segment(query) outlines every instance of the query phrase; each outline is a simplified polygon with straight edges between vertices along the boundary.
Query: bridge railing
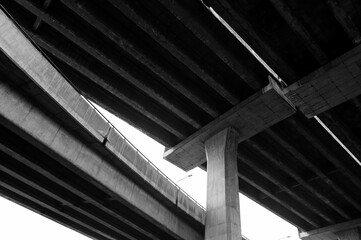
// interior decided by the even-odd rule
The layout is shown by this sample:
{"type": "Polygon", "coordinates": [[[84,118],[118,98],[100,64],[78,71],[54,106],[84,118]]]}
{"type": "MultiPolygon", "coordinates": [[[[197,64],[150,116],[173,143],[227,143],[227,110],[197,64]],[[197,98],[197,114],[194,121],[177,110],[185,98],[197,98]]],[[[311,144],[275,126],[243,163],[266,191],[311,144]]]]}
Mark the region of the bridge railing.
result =
{"type": "MultiPolygon", "coordinates": [[[[112,128],[121,136],[122,136],[125,141],[141,156],[142,156],[144,160],[150,164],[153,168],[157,170],[158,174],[159,173],[169,181],[179,191],[186,195],[188,198],[198,205],[201,209],[206,210],[205,207],[204,207],[187,193],[178,185],[172,180],[162,171],[147,157],[131,142],[108,120],[97,108],[93,103],[84,97],[84,98],[94,109],[109,125],[112,128]]],[[[76,90],[79,92],[77,89],[76,90]]]]}
{"type": "Polygon", "coordinates": [[[38,51],[42,53],[43,55],[53,66],[67,81],[76,91],[93,109],[95,111],[102,117],[104,121],[106,121],[110,128],[111,128],[119,134],[137,153],[150,165],[160,174],[170,182],[177,190],[181,192],[186,196],[198,206],[205,211],[205,207],[204,207],[187,193],[179,186],[173,181],[162,171],[133,144],[106,118],[97,108],[94,104],[81,94],[81,93],[77,88],[67,77],[54,63],[47,55],[37,44],[37,43],[33,41],[29,35],[22,29],[21,25],[16,22],[16,21],[2,5],[0,3],[0,7],[17,26],[27,38],[31,41],[38,51]]]}

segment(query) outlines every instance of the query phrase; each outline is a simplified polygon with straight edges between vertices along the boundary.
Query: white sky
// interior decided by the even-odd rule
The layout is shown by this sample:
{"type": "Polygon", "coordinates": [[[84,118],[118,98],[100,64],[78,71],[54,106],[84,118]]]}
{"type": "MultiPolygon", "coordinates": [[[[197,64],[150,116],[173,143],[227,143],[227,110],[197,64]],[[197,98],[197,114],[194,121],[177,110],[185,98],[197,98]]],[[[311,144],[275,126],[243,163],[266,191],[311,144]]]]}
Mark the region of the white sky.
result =
{"type": "MultiPolygon", "coordinates": [[[[82,240],[88,238],[59,224],[45,218],[7,200],[0,197],[0,239],[9,240],[21,240],[25,239],[30,240],[46,240],[50,239],[55,240],[82,240]]],[[[101,112],[145,155],[159,168],[169,177],[175,182],[190,174],[193,175],[178,182],[179,186],[200,203],[204,206],[206,205],[206,172],[198,168],[194,169],[187,173],[162,159],[164,147],[158,143],[106,111],[101,112]]],[[[283,239],[294,240],[298,239],[297,229],[272,213],[241,194],[240,195],[241,222],[242,228],[242,234],[251,240],[279,240],[283,239]]]]}

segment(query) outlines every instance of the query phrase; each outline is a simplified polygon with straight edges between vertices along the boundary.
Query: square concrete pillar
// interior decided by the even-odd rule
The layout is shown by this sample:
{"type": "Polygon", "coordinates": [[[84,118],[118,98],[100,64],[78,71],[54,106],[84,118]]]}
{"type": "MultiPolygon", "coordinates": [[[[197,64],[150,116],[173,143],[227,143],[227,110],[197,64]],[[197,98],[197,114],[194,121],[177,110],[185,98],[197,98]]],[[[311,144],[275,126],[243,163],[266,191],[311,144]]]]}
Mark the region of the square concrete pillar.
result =
{"type": "Polygon", "coordinates": [[[205,240],[241,240],[241,233],[239,199],[238,173],[237,164],[237,149],[239,136],[236,130],[231,128],[227,128],[208,139],[205,143],[205,148],[207,159],[207,195],[205,240]]]}
{"type": "Polygon", "coordinates": [[[359,228],[350,228],[352,229],[343,230],[336,233],[336,236],[337,234],[339,240],[361,240],[361,229],[359,228]]]}

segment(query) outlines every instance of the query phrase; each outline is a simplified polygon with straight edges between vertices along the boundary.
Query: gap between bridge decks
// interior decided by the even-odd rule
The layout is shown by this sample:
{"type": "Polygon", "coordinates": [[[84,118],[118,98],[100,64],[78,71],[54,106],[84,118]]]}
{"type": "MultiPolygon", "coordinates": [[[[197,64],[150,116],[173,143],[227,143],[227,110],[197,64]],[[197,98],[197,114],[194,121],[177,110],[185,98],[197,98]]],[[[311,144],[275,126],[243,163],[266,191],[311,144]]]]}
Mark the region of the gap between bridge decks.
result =
{"type": "Polygon", "coordinates": [[[175,198],[180,198],[182,199],[177,206],[200,223],[204,223],[204,208],[177,185],[173,182],[137,149],[103,116],[97,110],[93,105],[76,90],[56,66],[47,57],[35,43],[27,36],[10,16],[0,7],[0,18],[4,21],[0,24],[1,30],[7,33],[0,43],[0,50],[22,71],[41,89],[65,111],[96,139],[98,143],[104,146],[131,169],[158,191],[171,202],[176,202],[175,198]],[[138,165],[128,160],[123,156],[124,152],[120,152],[119,149],[115,149],[119,141],[113,143],[109,142],[111,132],[114,138],[118,137],[130,149],[132,149],[142,160],[137,162],[145,161],[149,168],[140,169],[138,165]],[[156,184],[160,182],[166,182],[171,191],[164,190],[156,184]],[[39,73],[33,69],[41,69],[39,73]],[[151,174],[156,171],[159,174],[151,174]],[[176,192],[175,197],[171,193],[176,192]],[[189,202],[184,200],[189,198],[189,202]]]}
{"type": "MultiPolygon", "coordinates": [[[[221,17],[211,6],[206,4],[204,0],[200,0],[202,3],[213,15],[238,41],[255,57],[269,72],[273,77],[279,81],[281,85],[288,86],[269,65],[259,56],[241,36],[221,17]]],[[[308,116],[303,112],[308,118],[314,117],[315,119],[336,142],[346,151],[349,156],[361,166],[361,162],[342,142],[321,119],[319,119],[315,113],[313,116],[308,116]]],[[[339,58],[326,65],[330,65],[333,62],[339,62],[339,59],[346,56],[350,54],[354,49],[353,49],[339,58]]],[[[299,81],[289,87],[291,89],[300,87],[299,82],[299,81]]],[[[352,97],[354,97],[361,93],[361,91],[352,94],[352,97]]],[[[164,156],[167,156],[173,148],[166,151],[164,156]]],[[[347,96],[346,99],[350,99],[350,96],[347,96]]],[[[358,89],[361,89],[361,86],[358,86],[358,89]]],[[[361,47],[359,46],[355,48],[357,49],[361,47]]],[[[359,81],[360,76],[356,81],[359,81]]]]}
{"type": "MultiPolygon", "coordinates": [[[[217,132],[227,127],[232,127],[238,130],[241,135],[240,141],[243,141],[251,137],[278,122],[290,116],[298,110],[308,118],[314,118],[349,155],[356,162],[361,166],[361,163],[355,156],[338,138],[317,115],[330,109],[348,100],[361,94],[361,68],[358,64],[359,59],[361,62],[361,45],[351,50],[345,54],[327,64],[286,88],[279,86],[273,78],[269,77],[270,84],[263,88],[263,89],[237,105],[227,112],[213,121],[172,148],[166,150],[164,154],[164,158],[185,170],[189,170],[206,162],[203,144],[206,139],[217,132]],[[264,112],[278,105],[267,106],[267,96],[271,93],[277,93],[278,98],[283,100],[279,104],[285,103],[294,110],[286,114],[277,118],[277,116],[270,122],[264,121],[263,125],[259,126],[256,120],[249,123],[247,119],[241,118],[245,115],[250,118],[261,117],[260,115],[260,105],[255,102],[260,101],[265,103],[263,108],[264,112]]],[[[273,114],[277,115],[277,110],[273,108],[273,114]]],[[[278,83],[287,85],[282,80],[278,83]]]]}

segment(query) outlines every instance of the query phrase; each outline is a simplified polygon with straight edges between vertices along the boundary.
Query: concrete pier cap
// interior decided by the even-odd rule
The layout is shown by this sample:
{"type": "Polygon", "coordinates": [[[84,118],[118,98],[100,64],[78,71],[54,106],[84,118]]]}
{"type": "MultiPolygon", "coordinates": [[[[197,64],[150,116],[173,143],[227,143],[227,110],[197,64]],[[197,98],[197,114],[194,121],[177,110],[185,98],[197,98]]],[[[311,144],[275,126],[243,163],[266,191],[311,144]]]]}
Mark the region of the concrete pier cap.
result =
{"type": "Polygon", "coordinates": [[[329,226],[317,229],[310,231],[300,231],[299,235],[300,239],[305,240],[361,240],[361,219],[354,219],[356,220],[348,221],[329,226]]]}

